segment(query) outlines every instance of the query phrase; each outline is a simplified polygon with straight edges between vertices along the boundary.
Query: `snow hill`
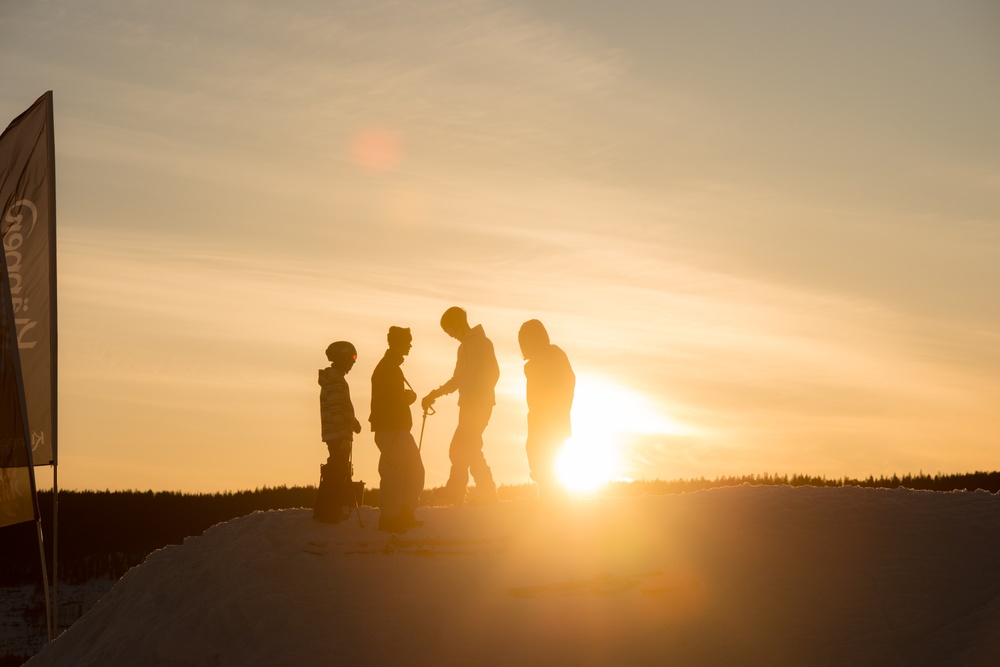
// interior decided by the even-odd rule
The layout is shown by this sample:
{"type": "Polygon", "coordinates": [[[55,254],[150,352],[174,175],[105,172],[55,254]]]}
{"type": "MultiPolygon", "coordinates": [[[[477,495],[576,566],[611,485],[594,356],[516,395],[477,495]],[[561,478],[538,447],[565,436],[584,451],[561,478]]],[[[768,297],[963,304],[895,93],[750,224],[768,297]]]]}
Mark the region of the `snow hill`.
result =
{"type": "Polygon", "coordinates": [[[376,531],[377,509],[363,508],[360,516],[335,526],[316,524],[308,510],[260,512],[218,525],[179,546],[159,550],[127,575],[86,615],[26,664],[30,667],[109,665],[505,665],[997,665],[1000,643],[1000,497],[985,493],[741,486],[680,495],[576,500],[564,507],[541,507],[522,500],[484,507],[420,508],[424,526],[397,538],[376,531]]]}

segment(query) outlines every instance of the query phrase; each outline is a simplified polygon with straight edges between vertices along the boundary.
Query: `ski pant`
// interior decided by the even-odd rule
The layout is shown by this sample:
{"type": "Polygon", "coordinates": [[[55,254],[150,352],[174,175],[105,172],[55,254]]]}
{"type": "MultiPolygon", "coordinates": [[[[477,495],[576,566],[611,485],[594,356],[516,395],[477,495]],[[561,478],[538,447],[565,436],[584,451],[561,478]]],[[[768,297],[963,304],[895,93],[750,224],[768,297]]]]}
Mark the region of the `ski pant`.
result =
{"type": "Polygon", "coordinates": [[[350,485],[353,474],[351,459],[352,451],[352,441],[348,440],[326,442],[329,453],[327,464],[331,481],[335,484],[338,504],[344,507],[353,507],[354,503],[353,492],[350,485]]]}
{"type": "Polygon", "coordinates": [[[488,493],[495,492],[496,488],[492,473],[483,454],[483,433],[489,422],[493,409],[493,405],[460,405],[458,424],[450,444],[449,455],[451,466],[449,478],[446,487],[450,494],[454,494],[456,498],[464,497],[470,472],[478,489],[488,493]]]}
{"type": "Polygon", "coordinates": [[[321,522],[336,523],[349,516],[349,508],[354,507],[351,461],[352,441],[327,441],[329,456],[326,464],[320,466],[321,472],[313,518],[321,522]]]}
{"type": "Polygon", "coordinates": [[[395,431],[376,431],[374,435],[375,443],[380,452],[378,468],[380,478],[379,501],[381,516],[388,518],[397,518],[402,510],[410,513],[417,508],[420,493],[424,487],[425,472],[417,445],[410,431],[397,430],[395,431]]]}

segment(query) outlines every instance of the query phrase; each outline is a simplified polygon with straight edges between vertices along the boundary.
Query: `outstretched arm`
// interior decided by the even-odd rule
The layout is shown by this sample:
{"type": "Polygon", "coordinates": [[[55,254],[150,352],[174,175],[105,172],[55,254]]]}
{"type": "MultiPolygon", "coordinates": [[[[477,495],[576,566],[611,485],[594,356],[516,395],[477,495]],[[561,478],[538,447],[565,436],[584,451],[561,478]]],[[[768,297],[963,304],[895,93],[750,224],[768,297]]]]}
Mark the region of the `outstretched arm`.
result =
{"type": "Polygon", "coordinates": [[[421,406],[425,411],[432,406],[435,400],[442,396],[450,394],[458,390],[460,385],[459,379],[461,368],[461,356],[460,354],[453,375],[448,381],[436,389],[428,393],[421,401],[421,406]]]}
{"type": "Polygon", "coordinates": [[[454,377],[440,387],[430,392],[422,399],[421,404],[422,408],[426,411],[431,407],[437,398],[452,393],[458,389],[457,382],[454,377]]]}

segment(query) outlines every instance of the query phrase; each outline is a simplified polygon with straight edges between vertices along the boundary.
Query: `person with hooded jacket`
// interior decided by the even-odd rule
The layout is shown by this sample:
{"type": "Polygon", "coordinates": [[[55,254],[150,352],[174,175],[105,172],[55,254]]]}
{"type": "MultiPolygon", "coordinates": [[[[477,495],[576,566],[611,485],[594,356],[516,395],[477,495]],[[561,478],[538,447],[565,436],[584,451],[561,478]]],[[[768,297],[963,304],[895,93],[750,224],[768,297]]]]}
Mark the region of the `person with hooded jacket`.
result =
{"type": "Polygon", "coordinates": [[[318,370],[318,382],[321,388],[320,393],[321,436],[328,449],[328,461],[321,468],[320,488],[314,518],[320,521],[336,523],[346,518],[354,504],[352,481],[353,471],[351,461],[354,434],[361,433],[361,426],[356,418],[345,376],[356,363],[357,352],[352,343],[338,340],[327,347],[326,354],[331,366],[318,370]]]}
{"type": "Polygon", "coordinates": [[[560,495],[559,486],[556,475],[556,462],[566,439],[571,436],[571,411],[575,389],[576,378],[566,354],[561,348],[550,343],[549,336],[543,324],[537,318],[524,322],[519,331],[518,338],[525,364],[528,433],[526,444],[526,451],[531,477],[537,485],[539,497],[545,499],[560,495]]]}

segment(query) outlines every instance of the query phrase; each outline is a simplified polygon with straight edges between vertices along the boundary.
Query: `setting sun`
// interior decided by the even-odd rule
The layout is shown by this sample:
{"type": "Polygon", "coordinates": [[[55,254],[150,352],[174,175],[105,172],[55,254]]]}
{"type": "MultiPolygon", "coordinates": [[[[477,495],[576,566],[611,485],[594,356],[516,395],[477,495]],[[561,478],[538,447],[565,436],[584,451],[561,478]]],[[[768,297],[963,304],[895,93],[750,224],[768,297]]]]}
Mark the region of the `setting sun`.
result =
{"type": "Polygon", "coordinates": [[[659,412],[647,397],[604,378],[582,375],[578,375],[573,408],[573,435],[567,442],[559,458],[557,468],[560,481],[570,492],[585,493],[594,491],[620,475],[619,449],[634,435],[678,435],[691,433],[692,429],[677,423],[659,412]]]}

